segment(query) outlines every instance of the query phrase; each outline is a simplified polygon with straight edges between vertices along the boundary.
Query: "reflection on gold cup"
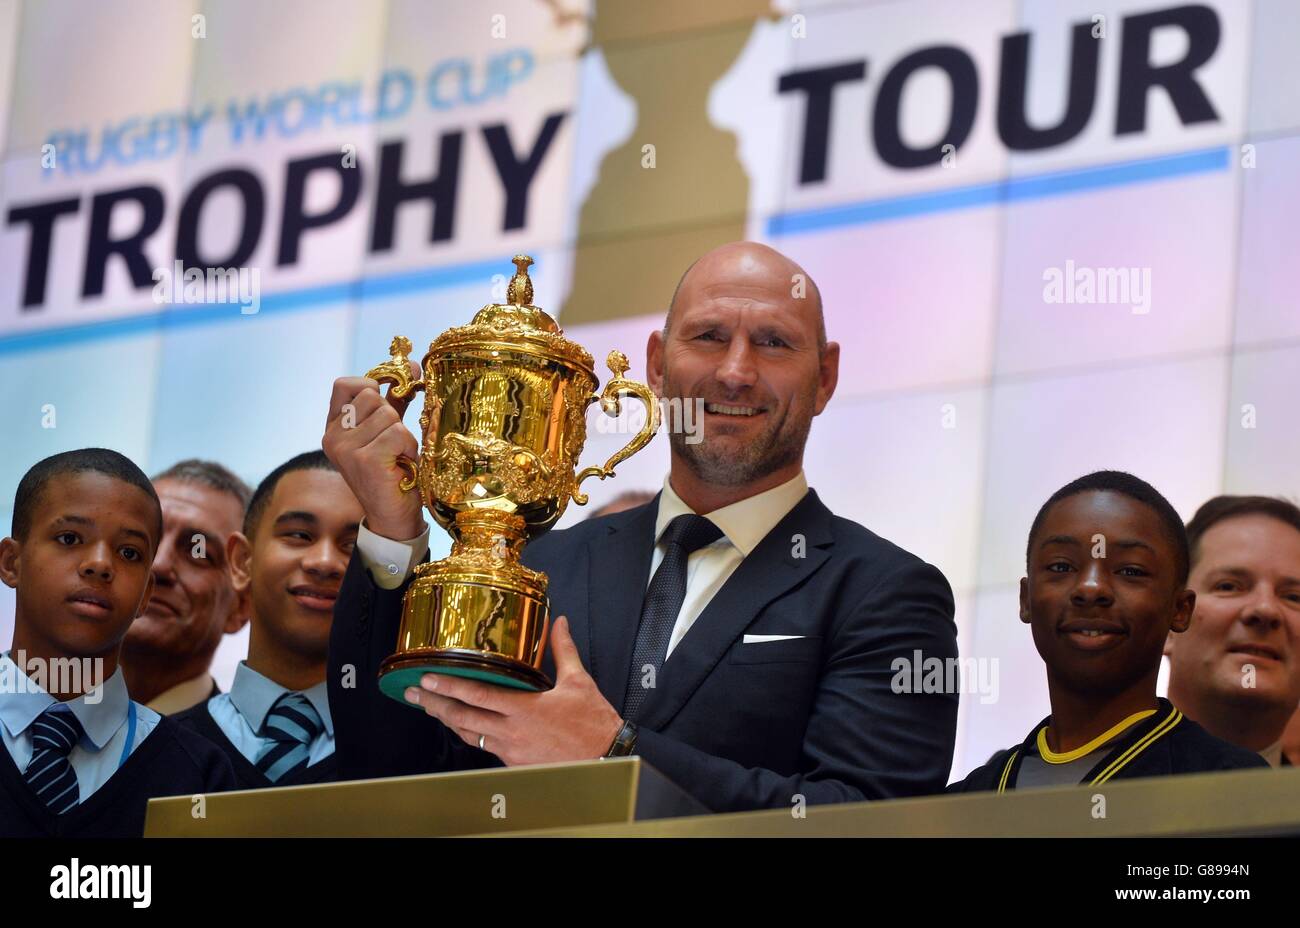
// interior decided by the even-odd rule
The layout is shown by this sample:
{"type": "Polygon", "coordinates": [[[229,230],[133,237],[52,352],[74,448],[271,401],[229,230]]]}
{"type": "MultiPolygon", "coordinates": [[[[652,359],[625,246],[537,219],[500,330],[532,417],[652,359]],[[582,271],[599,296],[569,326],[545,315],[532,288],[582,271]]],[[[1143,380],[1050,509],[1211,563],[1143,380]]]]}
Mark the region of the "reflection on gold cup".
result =
{"type": "Polygon", "coordinates": [[[555,525],[571,499],[580,506],[588,501],[579,486],[588,477],[610,478],[616,465],[645,446],[659,428],[659,407],[647,385],[623,377],[629,366],[623,353],[613,350],[606,361],[614,376],[599,395],[591,354],[565,337],[555,320],[532,303],[533,289],[527,270],[533,259],[523,254],[512,259],[518,270],[509,284],[506,303],[483,306],[469,325],[450,329],[433,341],[421,364],[422,379],[413,378],[408,364],[411,342],[401,335],[393,339],[390,359],[365,375],[391,386],[386,397],[401,414],[418,391],[425,392],[419,461],[401,458],[403,492],[418,488],[425,507],[453,538],[452,554],[440,561],[420,566],[405,596],[396,652],[380,664],[380,688],[397,700],[427,672],[452,674],[528,690],[548,689],[552,684],[540,669],[549,619],[546,576],[519,563],[523,545],[555,525]],[[648,420],[635,437],[603,465],[574,471],[586,440],[586,407],[598,399],[606,415],[619,416],[621,397],[630,395],[646,404],[648,420]]]}

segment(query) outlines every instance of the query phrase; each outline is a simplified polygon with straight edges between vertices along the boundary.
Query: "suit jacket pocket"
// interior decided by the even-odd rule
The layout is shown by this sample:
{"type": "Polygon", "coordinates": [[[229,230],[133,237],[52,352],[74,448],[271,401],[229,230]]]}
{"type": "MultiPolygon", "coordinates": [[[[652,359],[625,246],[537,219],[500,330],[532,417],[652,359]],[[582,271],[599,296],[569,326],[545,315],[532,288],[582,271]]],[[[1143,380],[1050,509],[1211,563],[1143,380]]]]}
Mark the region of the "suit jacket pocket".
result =
{"type": "Polygon", "coordinates": [[[815,661],[820,657],[822,640],[820,637],[802,637],[781,640],[745,643],[741,641],[732,647],[730,654],[730,663],[751,664],[789,662],[804,662],[815,661]]]}

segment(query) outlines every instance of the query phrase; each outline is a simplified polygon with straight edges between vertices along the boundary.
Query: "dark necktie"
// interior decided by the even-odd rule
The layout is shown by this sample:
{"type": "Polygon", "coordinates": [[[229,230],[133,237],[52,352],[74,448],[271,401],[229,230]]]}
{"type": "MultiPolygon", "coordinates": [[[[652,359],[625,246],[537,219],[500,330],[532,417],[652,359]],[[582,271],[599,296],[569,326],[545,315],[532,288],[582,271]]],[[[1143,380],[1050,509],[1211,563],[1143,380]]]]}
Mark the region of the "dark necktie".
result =
{"type": "Polygon", "coordinates": [[[274,783],[284,777],[306,766],[308,761],[310,745],[323,729],[323,722],[309,700],[300,693],[290,692],[281,696],[266,717],[262,737],[271,739],[272,743],[257,761],[256,768],[274,783]]]}
{"type": "Polygon", "coordinates": [[[722,537],[722,531],[706,518],[695,514],[684,514],[674,518],[665,529],[662,540],[665,546],[664,556],[650,583],[645,597],[636,639],[625,698],[624,718],[634,720],[647,693],[645,667],[653,667],[655,681],[664,662],[672,632],[685,598],[687,583],[687,562],[689,554],[722,537]]]}
{"type": "Polygon", "coordinates": [[[24,772],[24,780],[54,814],[61,815],[77,805],[80,799],[77,779],[69,759],[69,754],[84,732],[81,724],[68,706],[62,703],[56,703],[45,710],[32,724],[33,754],[24,772]]]}

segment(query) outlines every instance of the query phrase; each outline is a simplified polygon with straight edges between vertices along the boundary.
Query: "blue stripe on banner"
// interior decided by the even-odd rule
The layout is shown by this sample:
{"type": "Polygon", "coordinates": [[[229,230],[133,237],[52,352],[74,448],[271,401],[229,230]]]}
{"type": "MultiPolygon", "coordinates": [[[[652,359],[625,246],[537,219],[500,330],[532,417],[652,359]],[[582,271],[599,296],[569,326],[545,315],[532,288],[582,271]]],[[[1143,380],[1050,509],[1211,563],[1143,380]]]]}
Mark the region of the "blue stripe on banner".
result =
{"type": "Polygon", "coordinates": [[[773,237],[793,235],[847,226],[859,225],[948,211],[1049,197],[1226,169],[1229,163],[1230,148],[1222,147],[1153,158],[1003,180],[993,183],[779,214],[769,217],[766,234],[773,237]]]}
{"type": "Polygon", "coordinates": [[[332,303],[387,297],[460,286],[489,278],[511,264],[507,256],[491,260],[429,268],[414,272],[403,272],[382,277],[363,277],[353,281],[264,295],[261,299],[258,314],[244,315],[236,303],[168,306],[156,311],[120,318],[0,336],[0,356],[116,338],[168,333],[200,326],[253,320],[266,315],[281,316],[332,303]]]}

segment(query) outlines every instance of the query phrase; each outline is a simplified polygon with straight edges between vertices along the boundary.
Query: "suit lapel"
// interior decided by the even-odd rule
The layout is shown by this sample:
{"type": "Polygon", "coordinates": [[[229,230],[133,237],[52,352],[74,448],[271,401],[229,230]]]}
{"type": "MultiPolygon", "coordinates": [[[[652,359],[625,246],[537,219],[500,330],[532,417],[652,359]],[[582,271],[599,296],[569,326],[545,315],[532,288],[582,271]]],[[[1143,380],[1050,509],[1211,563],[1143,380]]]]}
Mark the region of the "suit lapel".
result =
{"type": "MultiPolygon", "coordinates": [[[[701,613],[661,669],[655,688],[646,696],[636,722],[652,730],[661,730],[677,713],[743,631],[766,605],[814,573],[830,555],[823,549],[832,543],[829,510],[821,503],[815,492],[810,490],[742,562],[701,613]],[[795,535],[804,536],[803,557],[794,556],[795,535]]],[[[625,688],[638,615],[633,617],[622,662],[622,680],[625,688]]],[[[615,704],[621,708],[623,692],[615,704]]]]}
{"type": "Polygon", "coordinates": [[[600,533],[588,543],[588,625],[589,667],[598,687],[607,700],[621,712],[625,696],[630,666],[654,550],[654,531],[660,499],[658,494],[652,502],[629,512],[625,520],[611,520],[607,533],[600,533]]]}

